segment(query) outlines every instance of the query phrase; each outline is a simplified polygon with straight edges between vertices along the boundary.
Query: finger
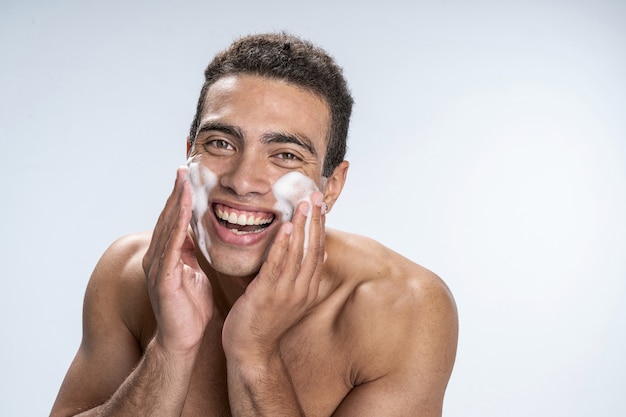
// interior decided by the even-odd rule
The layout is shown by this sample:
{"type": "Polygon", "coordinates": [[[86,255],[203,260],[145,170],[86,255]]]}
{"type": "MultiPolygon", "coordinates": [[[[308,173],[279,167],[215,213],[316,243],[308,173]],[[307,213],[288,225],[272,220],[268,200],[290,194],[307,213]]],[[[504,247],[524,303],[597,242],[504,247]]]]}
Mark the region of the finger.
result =
{"type": "Polygon", "coordinates": [[[182,255],[182,249],[188,236],[188,230],[191,219],[191,194],[190,187],[186,179],[186,167],[181,167],[178,171],[178,178],[181,183],[181,190],[178,201],[176,216],[172,215],[165,234],[167,237],[164,242],[162,256],[162,266],[167,271],[174,269],[180,262],[182,255]]]}
{"type": "Polygon", "coordinates": [[[324,223],[322,193],[314,193],[311,197],[312,207],[310,214],[310,221],[308,227],[308,248],[303,259],[296,290],[307,293],[306,301],[310,302],[316,298],[318,294],[320,279],[324,261],[324,223]]]}
{"type": "Polygon", "coordinates": [[[265,280],[274,285],[278,280],[281,274],[288,249],[291,236],[293,232],[293,224],[290,222],[285,222],[280,227],[269,250],[267,257],[261,268],[258,279],[265,280]]]}
{"type": "Polygon", "coordinates": [[[185,177],[179,168],[177,175],[173,191],[168,198],[164,208],[159,217],[155,226],[149,247],[144,258],[144,270],[150,276],[156,278],[156,273],[159,269],[163,261],[162,256],[164,249],[166,243],[170,237],[171,233],[171,226],[179,216],[180,210],[180,203],[184,188],[185,177]]]}
{"type": "Polygon", "coordinates": [[[186,233],[186,237],[181,249],[181,258],[184,264],[192,266],[196,270],[200,269],[200,267],[195,253],[196,247],[192,237],[191,236],[190,232],[186,233]]]}
{"type": "Polygon", "coordinates": [[[293,284],[298,278],[300,273],[304,251],[305,236],[307,235],[306,229],[311,205],[305,201],[299,204],[296,209],[292,219],[294,231],[293,235],[290,240],[281,276],[293,284]]]}
{"type": "Polygon", "coordinates": [[[142,264],[144,271],[148,277],[151,276],[151,269],[153,269],[155,261],[155,255],[161,244],[162,234],[162,230],[168,222],[171,215],[172,207],[172,202],[176,195],[180,193],[180,188],[179,179],[177,174],[173,189],[167,200],[165,205],[158,218],[154,229],[152,235],[149,247],[144,256],[142,264]]]}
{"type": "Polygon", "coordinates": [[[324,221],[322,213],[323,199],[323,195],[318,192],[314,192],[311,197],[312,207],[310,215],[311,217],[308,232],[307,252],[302,261],[302,269],[312,275],[316,268],[323,262],[324,242],[324,221]]]}
{"type": "Polygon", "coordinates": [[[154,230],[151,243],[152,249],[152,255],[151,257],[152,267],[156,269],[156,273],[161,268],[166,245],[171,236],[172,228],[180,214],[180,201],[184,188],[183,179],[178,171],[174,190],[168,199],[154,230]]]}

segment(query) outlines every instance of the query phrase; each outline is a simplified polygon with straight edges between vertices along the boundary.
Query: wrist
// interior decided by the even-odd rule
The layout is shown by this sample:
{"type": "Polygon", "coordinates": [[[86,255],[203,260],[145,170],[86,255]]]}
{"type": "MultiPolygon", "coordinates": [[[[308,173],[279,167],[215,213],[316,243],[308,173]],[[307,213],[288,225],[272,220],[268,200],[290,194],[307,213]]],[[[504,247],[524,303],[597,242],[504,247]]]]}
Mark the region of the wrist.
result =
{"type": "Polygon", "coordinates": [[[146,355],[153,356],[158,363],[162,363],[164,366],[182,370],[187,369],[192,369],[199,351],[199,344],[196,346],[184,349],[167,347],[160,339],[157,334],[149,344],[146,350],[146,355]]]}
{"type": "Polygon", "coordinates": [[[261,379],[270,373],[274,370],[283,368],[283,363],[279,349],[251,351],[246,348],[245,352],[242,350],[237,350],[236,352],[230,351],[226,353],[227,365],[229,369],[249,380],[261,379]]]}
{"type": "Polygon", "coordinates": [[[265,366],[276,358],[280,358],[280,350],[278,342],[274,343],[267,342],[263,343],[251,343],[251,339],[244,343],[230,343],[226,340],[223,339],[223,346],[225,355],[228,361],[236,363],[244,364],[247,366],[265,366]]]}

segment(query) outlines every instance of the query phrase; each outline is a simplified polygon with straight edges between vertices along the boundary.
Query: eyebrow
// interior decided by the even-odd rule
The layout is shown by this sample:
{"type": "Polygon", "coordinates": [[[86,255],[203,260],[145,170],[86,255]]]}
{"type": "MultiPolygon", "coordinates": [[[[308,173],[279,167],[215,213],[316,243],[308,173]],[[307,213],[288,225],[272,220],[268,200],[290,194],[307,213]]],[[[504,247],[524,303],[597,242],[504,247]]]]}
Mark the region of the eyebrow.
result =
{"type": "Polygon", "coordinates": [[[209,131],[216,131],[233,136],[243,141],[244,135],[239,127],[230,125],[218,122],[208,122],[202,125],[201,125],[196,134],[196,138],[202,133],[209,131]]]}
{"type": "Polygon", "coordinates": [[[265,144],[270,143],[282,143],[293,144],[298,146],[304,149],[314,156],[317,156],[317,152],[316,152],[311,140],[305,136],[297,134],[291,134],[271,132],[264,134],[261,141],[265,144]]]}
{"type": "MultiPolygon", "coordinates": [[[[318,155],[311,141],[308,137],[298,134],[274,132],[264,133],[261,139],[262,144],[277,143],[286,143],[296,145],[304,149],[314,156],[318,155]]],[[[196,138],[202,133],[209,131],[215,131],[230,135],[242,141],[243,141],[245,136],[243,132],[239,127],[219,122],[208,122],[200,126],[196,135],[196,138]]]]}

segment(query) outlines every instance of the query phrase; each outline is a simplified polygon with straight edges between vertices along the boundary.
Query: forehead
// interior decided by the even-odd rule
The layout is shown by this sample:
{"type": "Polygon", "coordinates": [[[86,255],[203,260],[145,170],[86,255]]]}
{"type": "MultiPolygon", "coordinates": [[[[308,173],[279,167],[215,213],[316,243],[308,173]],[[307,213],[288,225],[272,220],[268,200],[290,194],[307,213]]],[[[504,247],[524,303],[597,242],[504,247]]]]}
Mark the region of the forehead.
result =
{"type": "Polygon", "coordinates": [[[319,96],[294,84],[281,80],[246,74],[223,76],[208,88],[199,125],[217,122],[237,126],[249,136],[271,132],[291,133],[303,135],[316,142],[325,150],[326,140],[330,125],[330,111],[327,102],[319,96]]]}

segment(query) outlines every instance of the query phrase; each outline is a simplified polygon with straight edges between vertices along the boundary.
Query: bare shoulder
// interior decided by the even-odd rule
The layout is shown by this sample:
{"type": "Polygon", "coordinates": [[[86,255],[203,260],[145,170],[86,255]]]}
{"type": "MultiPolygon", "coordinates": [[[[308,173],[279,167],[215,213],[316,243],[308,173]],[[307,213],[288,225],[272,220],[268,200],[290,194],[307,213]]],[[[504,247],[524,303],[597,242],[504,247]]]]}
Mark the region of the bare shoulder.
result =
{"type": "Polygon", "coordinates": [[[147,249],[150,242],[151,236],[148,232],[130,234],[119,238],[112,243],[106,250],[98,263],[97,268],[103,268],[124,269],[129,263],[138,257],[142,257],[147,249]]]}
{"type": "Polygon", "coordinates": [[[150,304],[142,269],[142,259],[150,240],[150,234],[135,234],[118,239],[105,251],[95,268],[87,286],[83,308],[83,336],[80,346],[64,380],[50,415],[75,415],[78,411],[91,409],[105,402],[116,390],[140,360],[146,340],[150,337],[154,327],[150,304]]]}
{"type": "Polygon", "coordinates": [[[456,350],[458,326],[456,306],[450,290],[441,278],[434,273],[379,243],[366,237],[333,230],[329,236],[329,244],[335,251],[340,251],[341,255],[331,261],[343,272],[341,279],[349,282],[350,294],[345,303],[340,320],[345,326],[346,337],[358,341],[355,384],[359,384],[374,380],[394,372],[439,372],[442,382],[446,383],[453,366],[456,350]]]}
{"type": "Polygon", "coordinates": [[[85,296],[85,308],[93,307],[102,314],[119,316],[134,336],[138,339],[149,336],[142,333],[149,331],[146,320],[150,321],[150,307],[142,264],[142,259],[150,243],[151,233],[138,233],[121,237],[110,245],[99,260],[90,279],[85,296]]]}
{"type": "Polygon", "coordinates": [[[450,290],[442,279],[433,272],[374,240],[366,237],[354,234],[333,230],[330,234],[330,246],[329,251],[336,251],[341,254],[333,258],[333,262],[340,264],[344,273],[353,277],[354,291],[352,301],[367,301],[369,306],[373,303],[393,303],[394,305],[414,308],[443,304],[442,307],[454,307],[454,301],[450,290]]]}
{"type": "Polygon", "coordinates": [[[120,287],[120,289],[127,290],[127,287],[136,285],[138,280],[142,278],[142,260],[150,242],[150,233],[138,233],[121,237],[115,241],[109,246],[100,259],[97,264],[90,280],[90,286],[103,287],[120,287]]]}

